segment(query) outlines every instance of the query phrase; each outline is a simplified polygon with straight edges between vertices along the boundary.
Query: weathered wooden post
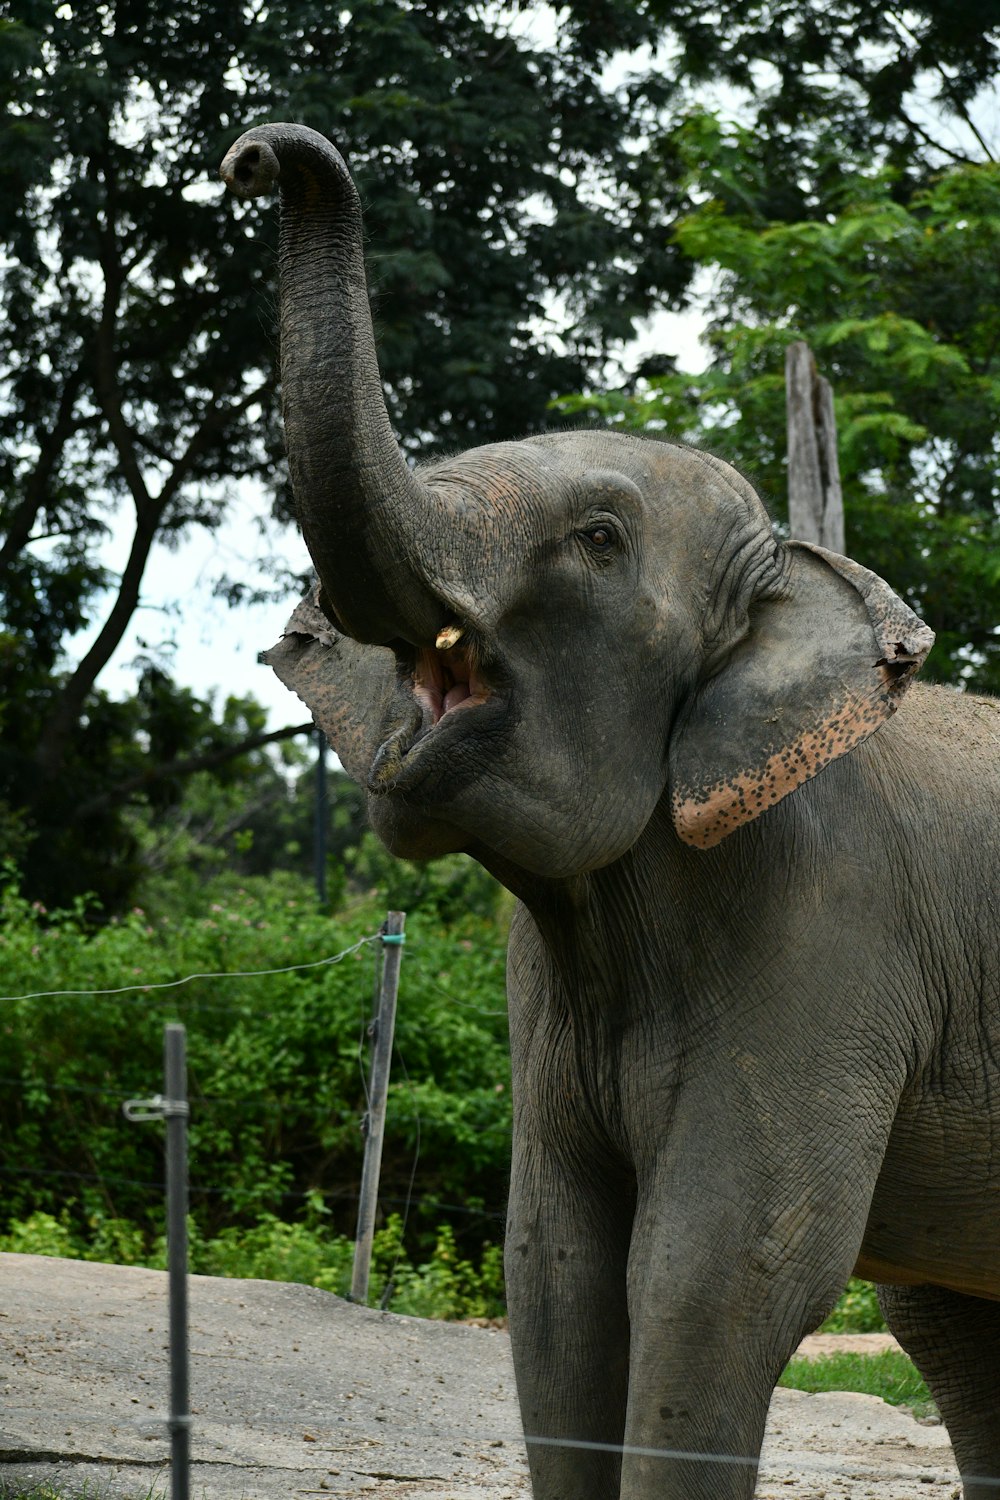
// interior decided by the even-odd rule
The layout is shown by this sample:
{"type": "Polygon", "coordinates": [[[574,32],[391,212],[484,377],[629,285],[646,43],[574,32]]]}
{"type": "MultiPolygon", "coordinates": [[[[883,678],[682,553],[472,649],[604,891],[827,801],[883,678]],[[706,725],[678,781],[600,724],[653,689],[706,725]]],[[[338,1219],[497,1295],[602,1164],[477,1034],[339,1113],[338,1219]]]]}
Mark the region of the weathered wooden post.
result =
{"type": "Polygon", "coordinates": [[[788,498],[790,534],[792,538],[817,544],[839,553],[845,552],[843,501],[840,480],[832,390],[829,382],[818,374],[814,357],[805,341],[796,341],[786,350],[786,393],[788,440],[788,498]]]}
{"type": "Polygon", "coordinates": [[[402,948],[405,941],[405,913],[389,911],[381,936],[384,954],[378,1011],[367,1030],[374,1043],[369,1089],[368,1111],[364,1121],[365,1146],[359,1204],[351,1294],[352,1301],[365,1303],[367,1299],[383,1142],[402,948]]]}
{"type": "Polygon", "coordinates": [[[326,906],[327,886],[328,798],[327,767],[327,742],[325,733],[316,727],[317,755],[315,774],[314,847],[314,869],[317,901],[322,908],[326,906]]]}

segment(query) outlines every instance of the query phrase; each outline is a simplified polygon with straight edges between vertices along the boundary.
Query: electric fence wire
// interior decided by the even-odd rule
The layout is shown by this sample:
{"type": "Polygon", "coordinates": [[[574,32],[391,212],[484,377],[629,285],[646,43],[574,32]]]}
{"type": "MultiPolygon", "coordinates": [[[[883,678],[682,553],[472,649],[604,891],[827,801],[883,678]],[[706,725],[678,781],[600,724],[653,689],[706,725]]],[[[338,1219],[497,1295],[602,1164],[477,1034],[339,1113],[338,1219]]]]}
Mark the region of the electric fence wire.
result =
{"type": "Polygon", "coordinates": [[[304,963],[250,971],[229,970],[193,973],[174,980],[139,983],[105,989],[92,988],[65,990],[44,990],[15,995],[0,995],[0,1004],[46,998],[90,998],[107,997],[139,992],[144,993],[176,988],[198,980],[243,979],[272,976],[333,966],[366,945],[381,942],[381,933],[364,937],[335,955],[304,963]]]}
{"type": "MultiPolygon", "coordinates": [[[[120,1187],[145,1188],[162,1194],[163,1181],[136,1179],[104,1173],[86,1173],[69,1169],[43,1168],[23,1168],[0,1162],[0,1177],[26,1177],[120,1187]]],[[[379,1200],[384,1206],[407,1209],[414,1207],[434,1212],[441,1212],[504,1224],[506,1216],[503,1210],[450,1203],[435,1197],[412,1195],[413,1180],[412,1175],[406,1198],[380,1193],[379,1200]]],[[[325,1201],[348,1204],[358,1202],[358,1193],[347,1189],[289,1189],[279,1189],[275,1196],[283,1200],[307,1201],[318,1196],[325,1201]]],[[[218,1197],[233,1193],[233,1186],[191,1183],[188,1190],[191,1196],[218,1197]]]]}
{"type": "MultiPolygon", "coordinates": [[[[58,990],[43,990],[11,995],[0,995],[0,1004],[48,998],[96,998],[133,995],[138,1003],[150,996],[150,1004],[175,1004],[177,1009],[188,1008],[196,1010],[244,1015],[251,1007],[247,1005],[223,1005],[199,999],[181,1001],[154,998],[150,992],[176,989],[193,982],[235,978],[250,979],[275,976],[333,966],[368,944],[372,945],[376,963],[376,974],[381,953],[381,932],[367,936],[335,955],[304,963],[271,968],[248,970],[227,970],[193,973],[170,981],[147,981],[103,989],[98,987],[58,990]]],[[[454,1007],[490,1017],[506,1018],[506,1007],[485,1007],[460,999],[424,970],[420,970],[424,988],[440,996],[454,1007]]],[[[421,943],[417,940],[408,943],[408,952],[419,968],[421,943]]]]}
{"type": "MultiPolygon", "coordinates": [[[[52,1095],[77,1094],[90,1098],[101,1098],[123,1103],[134,1095],[135,1090],[69,1083],[4,1075],[0,1075],[0,1090],[5,1088],[33,1096],[35,1102],[49,1103],[52,1095]]],[[[260,1095],[237,1096],[210,1094],[203,1095],[191,1092],[189,1103],[200,1112],[217,1110],[229,1113],[244,1111],[260,1111],[281,1117],[286,1107],[279,1099],[260,1095]]],[[[502,1120],[480,1127],[478,1134],[482,1138],[498,1132],[509,1136],[511,1128],[508,1120],[502,1120]]],[[[415,1103],[416,1096],[411,1084],[411,1093],[415,1103]]],[[[365,1084],[367,1106],[367,1084],[365,1084]]]]}
{"type": "MultiPolygon", "coordinates": [[[[853,1458],[844,1453],[827,1456],[806,1450],[771,1448],[766,1437],[762,1456],[666,1448],[634,1444],[528,1434],[512,1426],[479,1430],[443,1426],[434,1420],[416,1427],[399,1422],[397,1413],[392,1424],[393,1439],[410,1439],[427,1449],[430,1443],[487,1447],[502,1445],[517,1449],[537,1447],[574,1450],[683,1463],[741,1467],[758,1471],[761,1484],[788,1486],[796,1480],[836,1478],[885,1485],[902,1482],[931,1486],[955,1486],[959,1479],[955,1467],[944,1468],[918,1454],[907,1469],[891,1464],[883,1466],[869,1457],[853,1458]]],[[[345,1468],[350,1468],[350,1447],[341,1446],[345,1439],[356,1441],[358,1456],[370,1457],[370,1437],[365,1413],[352,1401],[351,1419],[331,1426],[309,1419],[310,1440],[318,1444],[339,1439],[338,1452],[346,1455],[345,1468]]],[[[291,1412],[282,1418],[270,1407],[237,1420],[201,1413],[202,1428],[283,1435],[296,1430],[302,1415],[291,1412]]],[[[62,1409],[46,1412],[82,1427],[107,1427],[106,1416],[62,1409]]],[[[966,1485],[1000,1492],[1000,1476],[965,1474],[966,1485]]],[[[128,1424],[143,1435],[164,1425],[157,1418],[137,1416],[128,1424]]],[[[37,1416],[36,1408],[5,1404],[7,1418],[37,1416]]],[[[122,1456],[118,1463],[126,1468],[131,1460],[122,1456]]],[[[199,1363],[198,1351],[192,1351],[193,1364],[199,1363]]]]}

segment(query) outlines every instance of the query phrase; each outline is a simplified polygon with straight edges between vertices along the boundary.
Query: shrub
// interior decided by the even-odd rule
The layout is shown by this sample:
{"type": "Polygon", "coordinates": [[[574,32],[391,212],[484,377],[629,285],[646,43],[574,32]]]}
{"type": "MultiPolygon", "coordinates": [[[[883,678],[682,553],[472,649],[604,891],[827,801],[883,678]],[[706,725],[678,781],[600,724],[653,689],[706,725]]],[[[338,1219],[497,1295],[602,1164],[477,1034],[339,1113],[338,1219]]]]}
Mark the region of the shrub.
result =
{"type": "MultiPolygon", "coordinates": [[[[497,1318],[505,1314],[500,1246],[484,1244],[478,1266],[459,1254],[450,1225],[439,1225],[430,1259],[413,1265],[404,1249],[402,1217],[392,1214],[374,1237],[368,1304],[413,1316],[442,1319],[497,1318]]],[[[189,1223],[189,1264],[191,1272],[218,1276],[303,1283],[346,1297],[350,1292],[354,1254],[354,1241],[326,1229],[320,1216],[326,1212],[319,1200],[313,1199],[308,1219],[292,1224],[265,1213],[249,1230],[230,1226],[208,1240],[202,1237],[195,1222],[189,1223]]],[[[99,1222],[89,1240],[68,1223],[38,1211],[24,1220],[14,1222],[0,1238],[0,1251],[165,1268],[167,1247],[163,1236],[154,1237],[149,1248],[139,1227],[120,1220],[99,1222]]]]}
{"type": "MultiPolygon", "coordinates": [[[[4,1225],[46,1213],[88,1242],[99,1232],[125,1262],[137,1254],[122,1221],[151,1237],[162,1224],[162,1128],[125,1122],[121,1103],[161,1092],[163,1022],[181,1019],[188,1031],[192,1213],[200,1236],[212,1240],[226,1227],[258,1233],[265,1220],[296,1222],[310,1192],[320,1195],[340,1233],[353,1232],[363,1147],[364,1088],[377,942],[384,911],[368,901],[333,919],[317,910],[309,887],[286,876],[212,889],[198,915],[159,917],[138,909],[92,933],[78,911],[47,913],[21,899],[10,880],[0,899],[0,945],[6,994],[36,997],[0,1001],[5,1060],[0,1085],[0,1170],[4,1183],[4,1225]],[[338,964],[323,961],[356,945],[338,964]]],[[[509,1062],[506,1033],[503,925],[472,913],[444,929],[419,913],[408,924],[381,1178],[382,1201],[390,1210],[405,1201],[416,1162],[410,1239],[430,1256],[442,1215],[451,1214],[462,1251],[499,1232],[506,1197],[510,1128],[509,1062]]]]}
{"type": "Polygon", "coordinates": [[[842,1333],[859,1333],[883,1331],[886,1327],[877,1299],[875,1286],[870,1282],[852,1277],[833,1312],[821,1326],[821,1332],[842,1333]]]}

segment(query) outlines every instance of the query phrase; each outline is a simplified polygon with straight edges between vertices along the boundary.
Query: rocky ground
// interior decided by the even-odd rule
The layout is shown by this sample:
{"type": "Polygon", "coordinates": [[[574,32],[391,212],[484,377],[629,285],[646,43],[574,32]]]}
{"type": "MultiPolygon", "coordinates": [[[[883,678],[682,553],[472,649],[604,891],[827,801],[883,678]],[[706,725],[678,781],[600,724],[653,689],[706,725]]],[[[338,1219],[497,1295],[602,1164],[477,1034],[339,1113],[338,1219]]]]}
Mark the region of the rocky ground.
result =
{"type": "MultiPolygon", "coordinates": [[[[192,1496],[205,1500],[285,1500],[291,1497],[371,1494],[410,1500],[512,1500],[529,1494],[507,1337],[504,1332],[424,1321],[358,1308],[326,1293],[296,1285],[191,1277],[192,1496]]],[[[154,1271],[0,1254],[0,1480],[15,1494],[43,1481],[67,1494],[130,1500],[169,1491],[169,1449],[163,1422],[168,1390],[166,1276],[154,1271]]],[[[778,1390],[772,1406],[757,1500],[903,1500],[959,1494],[947,1436],[940,1426],[921,1426],[906,1412],[860,1394],[810,1395],[778,1390]]]]}

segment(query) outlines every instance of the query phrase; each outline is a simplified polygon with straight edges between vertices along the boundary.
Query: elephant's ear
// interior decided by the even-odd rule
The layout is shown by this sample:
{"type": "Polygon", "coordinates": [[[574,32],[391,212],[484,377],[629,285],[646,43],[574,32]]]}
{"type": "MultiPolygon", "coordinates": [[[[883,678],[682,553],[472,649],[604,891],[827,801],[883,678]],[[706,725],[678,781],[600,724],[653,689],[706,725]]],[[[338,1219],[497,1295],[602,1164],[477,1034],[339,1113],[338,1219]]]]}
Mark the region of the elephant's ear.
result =
{"type": "Polygon", "coordinates": [[[790,543],[786,549],[787,580],[777,594],[751,606],[748,631],[718,672],[700,685],[679,718],[670,745],[670,807],[678,836],[689,845],[707,849],[753,819],[872,734],[890,716],[933,643],[933,633],[879,577],[850,560],[805,543],[790,543]]]}
{"type": "Polygon", "coordinates": [[[378,730],[384,709],[395,685],[395,657],[389,649],[359,643],[338,633],[318,605],[319,586],[295,608],[279,643],[261,655],[261,660],[272,667],[282,682],[298,695],[332,745],[349,775],[364,787],[378,743],[378,730]]]}

